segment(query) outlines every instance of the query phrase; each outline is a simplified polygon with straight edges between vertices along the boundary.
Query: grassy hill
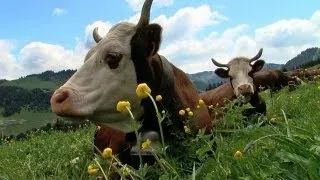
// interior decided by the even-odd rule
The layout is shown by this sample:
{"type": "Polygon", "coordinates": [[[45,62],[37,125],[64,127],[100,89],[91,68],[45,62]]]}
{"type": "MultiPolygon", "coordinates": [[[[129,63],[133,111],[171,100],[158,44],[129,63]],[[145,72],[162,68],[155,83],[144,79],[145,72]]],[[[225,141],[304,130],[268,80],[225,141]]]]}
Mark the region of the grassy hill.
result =
{"type": "MultiPolygon", "coordinates": [[[[143,166],[138,171],[118,164],[114,164],[118,170],[134,177],[141,176],[145,179],[275,179],[318,179],[320,175],[320,120],[320,81],[298,87],[295,91],[289,93],[286,87],[269,99],[268,91],[261,93],[267,103],[267,117],[263,118],[244,120],[241,114],[241,108],[230,110],[225,114],[225,120],[220,122],[212,134],[206,135],[199,133],[190,134],[182,141],[168,147],[174,150],[165,155],[157,154],[159,161],[154,165],[143,166]],[[234,157],[236,151],[241,151],[241,155],[234,157]]],[[[94,160],[92,145],[93,132],[95,128],[92,126],[72,133],[52,132],[36,135],[27,141],[16,141],[0,146],[0,177],[5,179],[94,179],[103,175],[97,163],[98,161],[106,174],[109,172],[110,167],[108,163],[110,159],[102,159],[98,157],[94,160]],[[88,176],[87,169],[90,164],[99,169],[96,175],[88,176]]]]}

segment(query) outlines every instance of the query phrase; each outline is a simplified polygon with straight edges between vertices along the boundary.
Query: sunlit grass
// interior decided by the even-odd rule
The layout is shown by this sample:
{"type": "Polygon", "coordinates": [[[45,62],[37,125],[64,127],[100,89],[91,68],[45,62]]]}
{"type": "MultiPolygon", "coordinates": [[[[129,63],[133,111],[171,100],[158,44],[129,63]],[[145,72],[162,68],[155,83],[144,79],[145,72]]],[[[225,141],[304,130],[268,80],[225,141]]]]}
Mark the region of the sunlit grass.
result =
{"type": "MultiPolygon", "coordinates": [[[[144,179],[264,179],[317,179],[320,175],[320,95],[319,82],[313,82],[301,87],[290,93],[286,87],[270,98],[267,90],[261,94],[267,101],[267,118],[257,118],[246,121],[242,119],[241,108],[228,111],[225,115],[225,120],[217,125],[216,130],[211,134],[207,135],[202,132],[187,135],[183,141],[171,144],[166,156],[160,161],[167,171],[163,170],[159,164],[144,166],[134,172],[144,179]],[[241,157],[235,156],[236,151],[241,152],[241,157]]],[[[0,146],[0,179],[95,179],[102,174],[100,170],[93,176],[88,176],[88,166],[94,162],[92,142],[95,127],[88,127],[75,132],[67,133],[54,132],[50,134],[34,136],[29,141],[13,142],[0,146]]]]}

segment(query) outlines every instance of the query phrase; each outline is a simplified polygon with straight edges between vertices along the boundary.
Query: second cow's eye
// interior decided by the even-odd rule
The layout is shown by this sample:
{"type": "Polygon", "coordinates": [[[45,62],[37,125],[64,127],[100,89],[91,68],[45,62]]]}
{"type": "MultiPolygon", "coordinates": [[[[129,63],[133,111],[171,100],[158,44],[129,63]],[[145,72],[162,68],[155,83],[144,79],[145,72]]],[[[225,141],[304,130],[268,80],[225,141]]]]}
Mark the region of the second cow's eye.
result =
{"type": "Polygon", "coordinates": [[[111,69],[116,69],[118,67],[123,55],[119,53],[111,53],[107,54],[107,55],[105,59],[106,62],[111,69]]]}

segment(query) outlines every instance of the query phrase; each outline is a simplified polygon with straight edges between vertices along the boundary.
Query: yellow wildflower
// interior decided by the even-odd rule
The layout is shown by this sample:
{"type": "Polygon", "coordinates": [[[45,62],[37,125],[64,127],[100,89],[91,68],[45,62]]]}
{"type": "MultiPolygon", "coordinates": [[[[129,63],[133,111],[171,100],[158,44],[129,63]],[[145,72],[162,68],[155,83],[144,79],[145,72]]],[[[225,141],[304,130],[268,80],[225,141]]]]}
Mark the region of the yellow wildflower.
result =
{"type": "Polygon", "coordinates": [[[91,176],[95,175],[98,171],[98,169],[93,167],[94,166],[90,165],[88,167],[88,174],[91,176]]]}
{"type": "Polygon", "coordinates": [[[242,157],[242,152],[240,151],[236,151],[235,155],[234,153],[234,158],[239,159],[243,158],[242,157]]]}
{"type": "Polygon", "coordinates": [[[117,111],[122,112],[127,112],[128,108],[130,110],[131,109],[130,102],[128,101],[119,101],[117,104],[117,111]]]}
{"type": "Polygon", "coordinates": [[[157,95],[156,97],[156,101],[158,101],[158,102],[162,100],[162,96],[161,95],[157,95]]]}
{"type": "Polygon", "coordinates": [[[204,105],[205,104],[203,100],[201,98],[198,103],[200,106],[204,105]]]}
{"type": "Polygon", "coordinates": [[[187,109],[186,107],[186,111],[189,112],[190,110],[189,106],[187,109]]]}
{"type": "Polygon", "coordinates": [[[189,111],[188,114],[188,116],[193,116],[193,112],[191,111],[189,111]]]}
{"type": "Polygon", "coordinates": [[[197,105],[197,109],[200,109],[201,106],[199,105],[197,105]]]}
{"type": "Polygon", "coordinates": [[[185,116],[185,110],[180,110],[179,113],[179,115],[183,116],[184,114],[185,116]]]}
{"type": "Polygon", "coordinates": [[[102,157],[104,158],[108,158],[112,156],[112,149],[110,148],[106,148],[103,150],[102,157]]]}
{"type": "Polygon", "coordinates": [[[142,143],[142,150],[144,150],[148,149],[151,145],[151,141],[152,140],[148,139],[146,141],[142,143]]]}
{"type": "Polygon", "coordinates": [[[152,93],[151,92],[151,90],[146,83],[142,83],[138,85],[136,89],[136,93],[139,98],[143,99],[148,97],[148,94],[152,93]]]}
{"type": "Polygon", "coordinates": [[[188,126],[184,126],[184,129],[185,133],[189,134],[190,132],[191,134],[191,131],[189,127],[188,126]]]}

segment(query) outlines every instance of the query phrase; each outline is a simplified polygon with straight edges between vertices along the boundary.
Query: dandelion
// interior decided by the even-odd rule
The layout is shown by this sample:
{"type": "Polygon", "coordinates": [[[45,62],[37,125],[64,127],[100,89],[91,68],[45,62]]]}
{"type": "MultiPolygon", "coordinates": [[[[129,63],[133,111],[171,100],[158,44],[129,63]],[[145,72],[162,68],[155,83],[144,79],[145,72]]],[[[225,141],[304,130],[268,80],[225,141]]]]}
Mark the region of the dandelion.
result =
{"type": "Polygon", "coordinates": [[[190,132],[191,134],[191,131],[189,127],[188,126],[184,126],[184,129],[185,133],[189,134],[190,132]]]}
{"type": "Polygon", "coordinates": [[[189,115],[190,117],[193,116],[193,112],[191,111],[189,111],[188,113],[188,117],[189,115]]]}
{"type": "Polygon", "coordinates": [[[242,157],[242,152],[240,151],[236,151],[234,155],[234,158],[237,159],[241,159],[242,157]]]}
{"type": "Polygon", "coordinates": [[[161,95],[157,95],[156,97],[156,101],[160,102],[162,100],[162,96],[161,95]]]}
{"type": "Polygon", "coordinates": [[[93,167],[94,166],[90,165],[88,167],[88,174],[91,176],[95,175],[98,171],[98,169],[93,167]]]}
{"type": "Polygon", "coordinates": [[[190,110],[189,106],[187,109],[186,107],[186,111],[189,112],[190,110]]]}
{"type": "Polygon", "coordinates": [[[205,104],[203,100],[201,98],[198,103],[200,106],[204,105],[205,104]]]}
{"type": "Polygon", "coordinates": [[[185,110],[180,110],[179,113],[179,115],[183,116],[184,114],[185,116],[185,110]]]}
{"type": "Polygon", "coordinates": [[[138,85],[136,89],[136,93],[139,98],[144,99],[148,97],[148,94],[152,93],[151,92],[151,90],[146,83],[142,83],[138,85]]]}
{"type": "Polygon", "coordinates": [[[112,149],[110,148],[106,148],[103,150],[102,157],[104,158],[108,158],[112,156],[112,149]]]}
{"type": "Polygon", "coordinates": [[[152,140],[148,139],[146,141],[142,143],[142,148],[140,149],[144,150],[148,149],[151,145],[151,141],[152,140]]]}
{"type": "Polygon", "coordinates": [[[123,174],[124,176],[128,176],[130,173],[131,171],[126,165],[123,169],[123,174]]]}
{"type": "Polygon", "coordinates": [[[126,112],[131,109],[130,102],[128,101],[119,101],[117,104],[117,111],[122,112],[126,112]]]}

